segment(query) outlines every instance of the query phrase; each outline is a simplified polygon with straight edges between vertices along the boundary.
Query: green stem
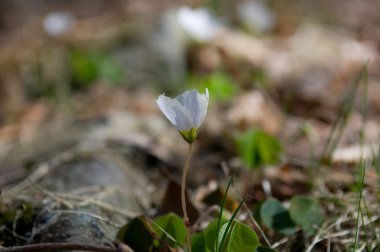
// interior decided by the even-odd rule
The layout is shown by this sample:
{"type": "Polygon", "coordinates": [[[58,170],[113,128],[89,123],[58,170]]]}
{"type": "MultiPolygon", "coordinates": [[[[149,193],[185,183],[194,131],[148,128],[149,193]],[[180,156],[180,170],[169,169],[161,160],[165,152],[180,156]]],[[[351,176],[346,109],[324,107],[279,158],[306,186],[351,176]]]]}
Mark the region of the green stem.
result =
{"type": "Polygon", "coordinates": [[[360,217],[362,214],[361,204],[363,195],[363,190],[365,178],[366,166],[365,161],[361,161],[361,165],[360,168],[362,173],[361,176],[362,176],[360,182],[359,187],[359,191],[358,208],[356,221],[355,234],[354,247],[354,251],[356,251],[359,240],[360,218],[360,217]]]}
{"type": "Polygon", "coordinates": [[[192,143],[189,143],[189,147],[187,156],[182,176],[181,187],[181,195],[182,205],[184,224],[185,222],[187,233],[187,243],[188,251],[191,252],[192,250],[191,246],[190,233],[190,223],[189,218],[187,213],[186,204],[186,180],[190,162],[192,151],[192,143]]]}

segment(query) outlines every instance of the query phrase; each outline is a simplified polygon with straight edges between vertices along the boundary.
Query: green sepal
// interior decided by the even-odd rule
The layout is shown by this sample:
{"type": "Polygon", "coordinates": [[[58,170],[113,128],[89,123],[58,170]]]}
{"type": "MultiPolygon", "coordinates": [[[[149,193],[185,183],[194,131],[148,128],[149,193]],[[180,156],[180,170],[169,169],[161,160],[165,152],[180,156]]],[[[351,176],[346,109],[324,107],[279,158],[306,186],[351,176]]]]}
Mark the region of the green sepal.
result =
{"type": "Polygon", "coordinates": [[[181,134],[185,141],[187,141],[189,144],[192,143],[196,140],[197,136],[197,130],[196,128],[192,128],[189,130],[183,130],[178,132],[181,134]]]}

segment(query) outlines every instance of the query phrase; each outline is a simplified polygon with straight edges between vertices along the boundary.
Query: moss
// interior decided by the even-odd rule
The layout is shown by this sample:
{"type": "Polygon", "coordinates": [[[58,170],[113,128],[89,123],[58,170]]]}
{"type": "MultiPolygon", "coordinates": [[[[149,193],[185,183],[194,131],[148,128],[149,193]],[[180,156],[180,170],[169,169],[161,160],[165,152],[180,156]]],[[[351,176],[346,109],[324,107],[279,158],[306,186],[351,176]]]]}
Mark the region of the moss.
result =
{"type": "Polygon", "coordinates": [[[37,214],[36,209],[30,203],[24,202],[19,202],[12,206],[2,207],[0,210],[0,224],[1,222],[0,231],[0,243],[4,246],[10,246],[19,245],[23,243],[23,241],[20,237],[21,236],[26,238],[32,229],[34,220],[37,214]],[[19,237],[15,237],[14,233],[18,235],[19,237]]]}

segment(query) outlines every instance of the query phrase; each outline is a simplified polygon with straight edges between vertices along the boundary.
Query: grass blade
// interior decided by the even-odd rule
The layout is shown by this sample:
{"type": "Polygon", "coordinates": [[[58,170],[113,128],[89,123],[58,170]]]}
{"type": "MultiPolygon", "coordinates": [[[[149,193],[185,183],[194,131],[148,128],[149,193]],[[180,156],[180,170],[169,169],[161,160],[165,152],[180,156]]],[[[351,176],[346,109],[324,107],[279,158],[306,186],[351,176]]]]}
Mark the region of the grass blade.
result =
{"type": "MultiPolygon", "coordinates": [[[[217,247],[220,249],[216,251],[218,252],[222,252],[224,247],[227,236],[229,233],[233,222],[237,214],[245,201],[245,199],[243,199],[240,203],[239,205],[233,214],[227,225],[226,229],[220,242],[220,246],[217,247]]],[[[217,239],[217,244],[219,243],[219,239],[217,239]]]]}
{"type": "MultiPolygon", "coordinates": [[[[358,88],[362,79],[366,77],[367,65],[365,65],[357,76],[352,82],[350,86],[346,91],[343,97],[343,104],[338,115],[338,117],[334,123],[324,144],[324,146],[320,157],[312,168],[312,177],[317,178],[320,174],[320,170],[324,160],[331,161],[331,156],[335,150],[340,140],[347,123],[350,114],[354,106],[354,102],[358,88]]],[[[310,186],[313,187],[313,185],[310,186]]]]}
{"type": "MultiPolygon", "coordinates": [[[[221,227],[220,226],[222,218],[225,202],[226,202],[227,194],[231,185],[233,182],[233,177],[231,176],[228,183],[224,196],[220,209],[218,220],[217,233],[216,237],[219,237],[219,232],[221,227]]],[[[218,251],[218,242],[216,242],[216,246],[215,251],[218,251]]]]}

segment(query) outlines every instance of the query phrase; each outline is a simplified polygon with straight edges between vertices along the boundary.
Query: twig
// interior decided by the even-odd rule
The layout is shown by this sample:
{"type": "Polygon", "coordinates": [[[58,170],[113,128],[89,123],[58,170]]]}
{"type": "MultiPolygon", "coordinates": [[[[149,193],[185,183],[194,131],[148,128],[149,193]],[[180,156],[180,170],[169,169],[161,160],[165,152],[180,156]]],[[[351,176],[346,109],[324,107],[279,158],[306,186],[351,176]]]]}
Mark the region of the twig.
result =
{"type": "Polygon", "coordinates": [[[279,246],[283,244],[288,242],[289,241],[289,237],[285,236],[285,237],[278,241],[272,244],[271,248],[274,249],[279,246]]]}
{"type": "Polygon", "coordinates": [[[28,178],[25,179],[28,181],[29,181],[29,183],[39,191],[44,194],[51,198],[52,199],[62,204],[71,209],[71,208],[75,207],[71,204],[71,202],[66,201],[62,199],[53,192],[50,191],[38,185],[28,178]]]}
{"type": "Polygon", "coordinates": [[[62,203],[68,207],[73,209],[74,205],[70,202],[66,201],[65,198],[80,201],[81,206],[82,205],[89,204],[93,204],[97,206],[106,210],[112,211],[127,217],[131,217],[131,218],[138,215],[138,213],[131,211],[119,208],[118,208],[107,203],[92,199],[92,198],[84,196],[78,196],[74,194],[70,193],[57,193],[59,192],[54,193],[47,190],[41,187],[34,183],[27,178],[27,180],[29,180],[29,183],[41,192],[45,194],[58,202],[62,203]]]}
{"type": "Polygon", "coordinates": [[[83,197],[69,194],[65,193],[54,193],[59,197],[71,199],[81,201],[85,201],[90,204],[93,204],[103,209],[120,214],[126,217],[132,218],[138,215],[138,213],[123,209],[119,208],[105,202],[100,202],[96,200],[94,200],[88,197],[83,197]]]}

